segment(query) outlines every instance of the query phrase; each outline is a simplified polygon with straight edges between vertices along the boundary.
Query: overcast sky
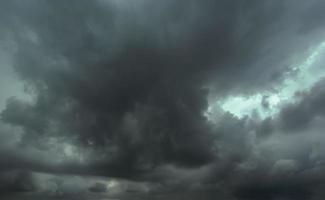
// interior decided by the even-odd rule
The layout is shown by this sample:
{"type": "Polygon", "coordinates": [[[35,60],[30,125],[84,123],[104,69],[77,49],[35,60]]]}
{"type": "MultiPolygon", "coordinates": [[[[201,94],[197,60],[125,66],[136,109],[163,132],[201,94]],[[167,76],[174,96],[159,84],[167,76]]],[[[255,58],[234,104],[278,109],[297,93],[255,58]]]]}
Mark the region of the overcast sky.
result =
{"type": "Polygon", "coordinates": [[[66,197],[66,199],[155,199],[286,200],[320,200],[325,198],[325,75],[325,2],[321,0],[264,0],[74,0],[66,1],[42,0],[2,0],[0,4],[0,199],[50,199],[66,197]]]}

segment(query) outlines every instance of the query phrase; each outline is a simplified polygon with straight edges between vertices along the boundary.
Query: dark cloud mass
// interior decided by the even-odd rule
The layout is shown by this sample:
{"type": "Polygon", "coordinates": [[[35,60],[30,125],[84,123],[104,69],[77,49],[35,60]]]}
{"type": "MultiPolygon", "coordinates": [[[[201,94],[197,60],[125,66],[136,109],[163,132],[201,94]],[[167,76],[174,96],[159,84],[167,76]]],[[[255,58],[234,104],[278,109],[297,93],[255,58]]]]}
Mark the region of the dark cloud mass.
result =
{"type": "MultiPolygon", "coordinates": [[[[308,48],[316,46],[323,40],[324,28],[322,9],[325,5],[321,0],[306,1],[210,0],[179,0],[149,1],[115,0],[27,1],[9,0],[0,2],[0,52],[6,52],[9,65],[13,68],[30,99],[10,97],[1,113],[0,136],[0,193],[6,194],[8,199],[13,198],[8,193],[44,191],[36,195],[58,196],[84,189],[85,199],[90,195],[104,195],[111,192],[110,186],[119,192],[122,199],[140,198],[159,199],[310,199],[317,200],[324,196],[321,189],[325,182],[323,163],[325,149],[321,147],[323,137],[321,133],[324,116],[324,81],[319,81],[311,88],[296,95],[297,101],[288,103],[275,115],[262,120],[258,114],[241,118],[219,108],[213,114],[213,120],[207,118],[205,114],[209,107],[209,100],[222,101],[228,97],[239,95],[245,96],[265,91],[277,91],[280,84],[293,77],[292,62],[302,62],[308,48]],[[67,175],[87,177],[115,178],[130,182],[108,186],[102,181],[93,181],[92,185],[84,180],[74,181],[69,185],[67,175]],[[48,175],[39,175],[40,171],[57,177],[45,180],[53,184],[51,192],[42,184],[48,175]]],[[[263,96],[262,106],[267,112],[272,107],[268,96],[263,96]]]]}
{"type": "Polygon", "coordinates": [[[290,129],[297,130],[295,131],[303,130],[313,125],[312,123],[316,120],[320,120],[324,117],[325,111],[323,105],[325,101],[325,93],[324,88],[325,80],[320,80],[308,91],[296,95],[302,99],[295,103],[290,104],[283,109],[281,113],[280,118],[282,122],[282,126],[285,130],[290,129]]]}

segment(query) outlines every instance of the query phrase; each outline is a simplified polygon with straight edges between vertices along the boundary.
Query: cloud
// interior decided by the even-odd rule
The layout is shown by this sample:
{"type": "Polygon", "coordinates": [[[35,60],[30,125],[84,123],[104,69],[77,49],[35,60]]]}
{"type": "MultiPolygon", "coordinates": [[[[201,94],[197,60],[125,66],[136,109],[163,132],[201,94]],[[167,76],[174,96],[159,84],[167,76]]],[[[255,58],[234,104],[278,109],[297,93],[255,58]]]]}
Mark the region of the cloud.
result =
{"type": "Polygon", "coordinates": [[[102,183],[97,183],[88,189],[92,192],[105,192],[107,191],[107,187],[106,184],[102,183]]]}
{"type": "Polygon", "coordinates": [[[287,105],[280,113],[280,120],[282,121],[282,125],[284,129],[295,130],[300,131],[298,130],[303,130],[313,125],[313,122],[320,120],[324,117],[324,99],[325,95],[324,90],[324,80],[320,80],[308,91],[302,92],[301,94],[297,94],[299,99],[298,102],[287,105]]]}
{"type": "MultiPolygon", "coordinates": [[[[11,143],[0,149],[0,169],[6,173],[10,169],[27,170],[58,174],[77,174],[81,176],[101,176],[122,178],[135,181],[148,181],[159,185],[147,190],[170,192],[186,191],[190,195],[206,194],[206,198],[218,197],[218,191],[223,191],[222,195],[241,198],[259,198],[274,199],[282,196],[288,198],[309,198],[313,192],[311,185],[319,180],[313,175],[284,176],[320,166],[323,153],[321,148],[312,150],[313,140],[305,140],[303,145],[290,143],[307,137],[302,134],[283,134],[283,132],[294,132],[309,133],[315,138],[322,138],[317,128],[323,116],[323,83],[319,82],[310,91],[300,94],[301,101],[290,102],[281,109],[279,114],[262,120],[257,114],[240,118],[224,111],[217,105],[209,119],[204,115],[212,98],[222,101],[228,97],[276,90],[285,80],[293,78],[292,63],[301,61],[298,57],[307,54],[306,49],[315,46],[322,40],[323,20],[317,20],[323,3],[316,0],[298,3],[292,0],[277,2],[247,1],[208,1],[188,0],[151,2],[147,0],[137,1],[97,1],[74,0],[68,3],[55,1],[23,2],[13,0],[2,2],[0,7],[0,39],[7,47],[13,67],[27,91],[33,98],[29,101],[16,97],[9,98],[1,116],[1,128],[0,138],[11,143]],[[9,126],[14,135],[8,134],[5,126],[9,126]],[[298,189],[300,193],[292,194],[298,189]]],[[[269,109],[271,100],[265,96],[262,102],[264,108],[269,109]]],[[[94,184],[93,191],[103,191],[104,185],[94,184]]]]}

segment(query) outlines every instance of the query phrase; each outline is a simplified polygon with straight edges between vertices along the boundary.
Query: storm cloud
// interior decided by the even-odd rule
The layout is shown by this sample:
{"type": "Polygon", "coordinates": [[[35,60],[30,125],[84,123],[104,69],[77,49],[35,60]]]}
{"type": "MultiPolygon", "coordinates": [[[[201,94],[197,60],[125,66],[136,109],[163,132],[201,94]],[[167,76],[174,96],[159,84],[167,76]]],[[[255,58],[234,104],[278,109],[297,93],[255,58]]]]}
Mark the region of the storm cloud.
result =
{"type": "MultiPolygon", "coordinates": [[[[315,64],[310,60],[317,56],[308,56],[324,39],[323,1],[318,0],[306,1],[242,1],[182,0],[148,1],[115,0],[27,1],[12,0],[0,2],[0,52],[4,52],[1,63],[0,76],[8,84],[1,87],[1,101],[7,100],[1,112],[0,137],[0,191],[18,193],[16,189],[39,191],[38,185],[48,181],[47,176],[55,176],[55,186],[62,191],[73,186],[67,186],[62,182],[70,182],[66,176],[88,177],[94,185],[87,185],[83,178],[73,181],[73,185],[89,195],[89,190],[109,193],[112,186],[125,199],[144,194],[154,199],[202,198],[211,199],[317,199],[324,195],[320,189],[324,184],[323,165],[325,152],[323,147],[324,93],[322,77],[298,76],[307,69],[294,66],[300,63],[316,66],[319,75],[323,73],[321,60],[315,64]],[[238,97],[247,98],[262,95],[261,101],[249,115],[240,116],[221,105],[229,99],[238,97]],[[279,97],[282,88],[307,77],[312,86],[308,88],[298,85],[293,98],[279,97]],[[258,105],[269,117],[263,117],[257,110],[258,105]]],[[[54,194],[63,195],[63,191],[54,194]]]]}

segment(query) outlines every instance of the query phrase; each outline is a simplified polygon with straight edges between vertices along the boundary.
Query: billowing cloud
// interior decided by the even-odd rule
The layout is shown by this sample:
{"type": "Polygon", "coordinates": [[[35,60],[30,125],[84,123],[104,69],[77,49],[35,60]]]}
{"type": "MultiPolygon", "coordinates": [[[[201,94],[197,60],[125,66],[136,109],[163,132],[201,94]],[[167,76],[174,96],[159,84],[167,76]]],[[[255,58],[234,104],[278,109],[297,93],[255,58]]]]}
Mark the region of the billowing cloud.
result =
{"type": "MultiPolygon", "coordinates": [[[[69,2],[49,1],[33,1],[25,2],[13,0],[0,3],[0,32],[1,52],[5,52],[5,68],[0,70],[11,77],[13,69],[20,80],[9,78],[19,93],[23,84],[26,95],[8,92],[12,86],[5,87],[2,99],[8,99],[1,113],[0,136],[0,169],[5,175],[17,170],[47,173],[58,176],[75,175],[83,177],[112,177],[128,181],[128,190],[117,184],[116,191],[126,199],[139,193],[149,195],[155,198],[179,198],[179,192],[192,198],[199,196],[203,198],[275,199],[279,198],[296,199],[316,198],[321,195],[318,189],[323,184],[321,175],[324,151],[321,147],[324,91],[322,78],[324,70],[312,66],[321,64],[321,53],[324,29],[321,9],[325,4],[319,0],[297,2],[292,0],[267,2],[261,1],[225,1],[171,0],[152,2],[148,0],[134,1],[98,0],[94,1],[74,0],[69,2]],[[313,146],[318,140],[319,146],[313,146]]],[[[101,180],[94,180],[91,185],[80,184],[84,193],[89,194],[88,189],[105,193],[108,186],[101,180]]],[[[25,185],[26,179],[17,178],[18,186],[25,185]]],[[[0,185],[7,185],[7,179],[0,176],[0,185]]],[[[64,178],[61,185],[67,184],[71,187],[64,178]]]]}

